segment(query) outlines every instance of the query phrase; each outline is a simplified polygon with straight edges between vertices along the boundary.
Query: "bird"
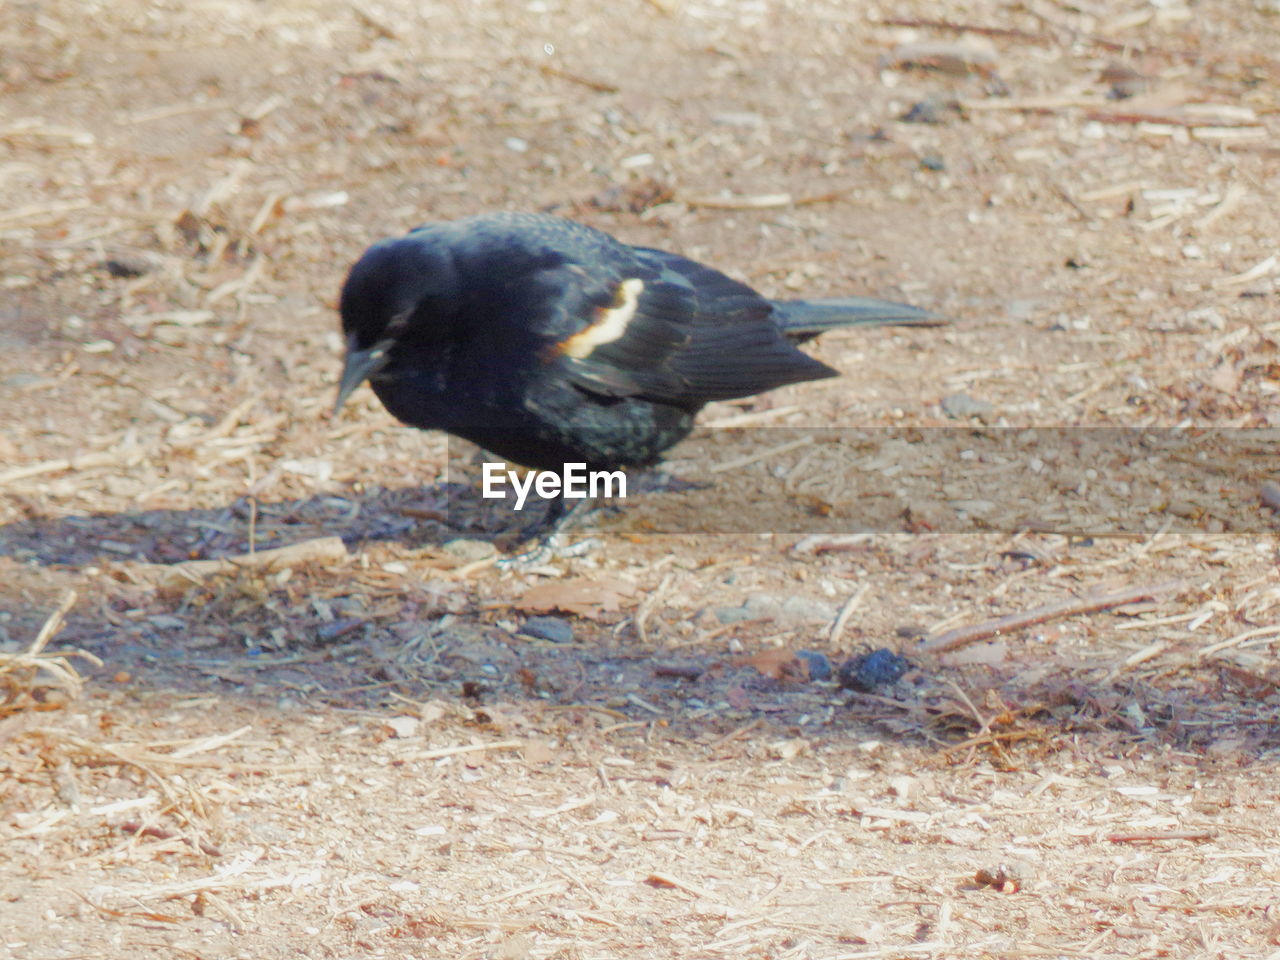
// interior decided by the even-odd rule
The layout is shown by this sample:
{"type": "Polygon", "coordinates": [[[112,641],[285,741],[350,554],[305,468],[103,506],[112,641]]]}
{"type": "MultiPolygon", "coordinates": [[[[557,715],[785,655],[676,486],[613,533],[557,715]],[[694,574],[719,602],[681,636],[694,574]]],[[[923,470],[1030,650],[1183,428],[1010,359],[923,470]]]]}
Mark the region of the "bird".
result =
{"type": "Polygon", "coordinates": [[[592,226],[540,212],[495,212],[425,224],[402,236],[378,240],[350,267],[338,299],[345,353],[334,413],[366,380],[391,416],[416,428],[446,431],[524,468],[560,471],[570,462],[594,471],[650,467],[692,431],[698,411],[710,402],[744,398],[789,384],[837,376],[840,372],[796,347],[833,328],[875,325],[935,326],[947,322],[929,310],[867,297],[775,301],[710,266],[665,250],[629,245],[592,226]]]}

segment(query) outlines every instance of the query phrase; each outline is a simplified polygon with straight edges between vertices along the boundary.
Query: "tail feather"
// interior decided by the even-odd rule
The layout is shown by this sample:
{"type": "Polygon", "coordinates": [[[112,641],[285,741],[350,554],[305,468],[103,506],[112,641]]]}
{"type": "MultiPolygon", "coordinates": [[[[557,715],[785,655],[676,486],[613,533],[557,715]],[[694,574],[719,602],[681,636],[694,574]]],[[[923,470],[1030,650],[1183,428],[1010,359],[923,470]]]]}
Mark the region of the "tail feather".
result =
{"type": "Polygon", "coordinates": [[[828,330],[848,326],[869,325],[874,326],[885,325],[930,327],[946,325],[950,322],[944,317],[924,309],[880,299],[860,297],[845,297],[810,301],[800,300],[774,301],[775,317],[788,337],[799,342],[812,338],[828,330]]]}

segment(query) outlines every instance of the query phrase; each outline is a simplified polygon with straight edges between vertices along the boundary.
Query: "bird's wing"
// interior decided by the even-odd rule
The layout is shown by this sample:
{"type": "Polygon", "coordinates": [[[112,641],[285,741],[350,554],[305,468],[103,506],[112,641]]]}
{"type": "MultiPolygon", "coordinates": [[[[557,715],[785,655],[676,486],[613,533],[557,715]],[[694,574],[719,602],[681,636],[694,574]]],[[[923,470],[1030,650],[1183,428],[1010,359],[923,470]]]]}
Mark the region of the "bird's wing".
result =
{"type": "Polygon", "coordinates": [[[694,405],[755,394],[784,384],[835,375],[834,370],[795,349],[772,316],[773,306],[749,287],[699,263],[666,252],[636,248],[634,275],[615,280],[607,288],[607,299],[597,298],[584,326],[553,344],[548,354],[561,364],[572,381],[583,389],[607,396],[638,396],[679,405],[694,405]]]}

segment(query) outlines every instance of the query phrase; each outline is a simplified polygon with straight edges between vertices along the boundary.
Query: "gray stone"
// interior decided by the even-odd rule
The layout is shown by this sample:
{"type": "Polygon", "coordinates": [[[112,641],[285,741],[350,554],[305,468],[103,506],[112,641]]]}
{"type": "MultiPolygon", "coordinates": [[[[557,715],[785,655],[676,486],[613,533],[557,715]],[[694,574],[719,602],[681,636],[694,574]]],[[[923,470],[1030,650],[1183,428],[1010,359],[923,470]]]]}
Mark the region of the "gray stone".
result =
{"type": "Polygon", "coordinates": [[[470,562],[487,559],[496,553],[497,549],[493,543],[486,541],[462,538],[457,538],[444,543],[441,548],[444,552],[465,562],[470,562]]]}
{"type": "Polygon", "coordinates": [[[994,409],[992,404],[984,400],[974,398],[965,393],[956,393],[943,398],[941,404],[943,412],[949,417],[956,419],[963,419],[973,417],[985,420],[993,413],[994,409]]]}
{"type": "Polygon", "coordinates": [[[829,658],[825,655],[819,652],[807,650],[797,650],[796,657],[807,662],[810,680],[823,681],[831,679],[833,672],[833,667],[829,658]]]}
{"type": "Polygon", "coordinates": [[[520,631],[524,634],[556,643],[568,643],[573,641],[574,633],[571,624],[561,618],[549,616],[538,616],[527,619],[520,631]]]}

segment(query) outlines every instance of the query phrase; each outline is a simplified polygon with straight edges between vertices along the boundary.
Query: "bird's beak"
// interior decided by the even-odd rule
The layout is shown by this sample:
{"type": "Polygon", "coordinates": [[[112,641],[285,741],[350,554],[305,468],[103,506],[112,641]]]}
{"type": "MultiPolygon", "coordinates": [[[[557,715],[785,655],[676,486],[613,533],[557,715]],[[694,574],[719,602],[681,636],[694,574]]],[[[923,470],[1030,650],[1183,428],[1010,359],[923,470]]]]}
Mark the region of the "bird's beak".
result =
{"type": "Polygon", "coordinates": [[[362,383],[383,368],[390,358],[390,350],[394,343],[393,339],[385,339],[364,350],[354,350],[354,339],[349,339],[336,401],[333,412],[335,416],[339,412],[350,394],[362,383]]]}

